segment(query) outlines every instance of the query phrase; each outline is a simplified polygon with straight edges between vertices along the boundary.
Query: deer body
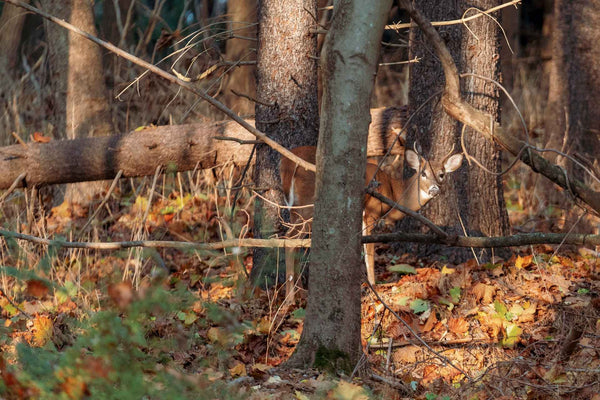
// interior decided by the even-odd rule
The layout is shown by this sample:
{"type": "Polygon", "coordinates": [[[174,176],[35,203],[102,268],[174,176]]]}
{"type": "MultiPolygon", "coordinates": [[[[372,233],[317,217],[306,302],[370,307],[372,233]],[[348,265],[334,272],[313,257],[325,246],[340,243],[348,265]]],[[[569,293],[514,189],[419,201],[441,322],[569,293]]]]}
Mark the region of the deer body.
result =
{"type": "MultiPolygon", "coordinates": [[[[440,163],[429,162],[411,150],[405,150],[405,157],[409,166],[418,172],[408,179],[395,179],[383,171],[378,169],[376,164],[367,163],[365,186],[369,186],[372,181],[378,182],[376,191],[399,204],[412,210],[417,211],[440,192],[439,184],[443,181],[445,174],[455,171],[462,164],[462,154],[449,155],[440,163]]],[[[306,206],[314,203],[315,179],[315,174],[300,167],[286,158],[282,158],[280,168],[281,178],[287,205],[290,209],[292,227],[288,233],[288,237],[310,232],[310,220],[313,214],[313,207],[290,208],[294,206],[306,206]]],[[[400,211],[392,208],[386,204],[371,196],[366,195],[364,200],[363,213],[363,229],[365,234],[369,235],[378,221],[383,218],[386,223],[395,223],[406,215],[400,211]]],[[[369,283],[375,283],[374,266],[374,243],[369,243],[365,245],[365,260],[369,283]]],[[[302,146],[290,151],[309,162],[315,163],[316,153],[316,146],[302,146]]],[[[286,271],[288,285],[291,277],[293,285],[294,263],[295,254],[292,249],[286,248],[286,271]]],[[[403,176],[399,172],[396,176],[403,176]]]]}

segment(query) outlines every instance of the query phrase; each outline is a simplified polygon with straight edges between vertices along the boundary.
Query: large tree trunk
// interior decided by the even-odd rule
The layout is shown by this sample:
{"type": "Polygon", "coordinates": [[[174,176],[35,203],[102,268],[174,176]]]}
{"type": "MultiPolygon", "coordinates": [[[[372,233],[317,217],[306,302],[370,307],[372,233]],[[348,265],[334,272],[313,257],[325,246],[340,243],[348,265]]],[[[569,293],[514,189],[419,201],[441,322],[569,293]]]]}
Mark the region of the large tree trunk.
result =
{"type": "MultiPolygon", "coordinates": [[[[504,199],[502,177],[491,173],[472,163],[465,168],[466,176],[465,186],[459,185],[458,201],[461,206],[460,211],[469,234],[481,233],[487,236],[502,236],[508,234],[509,229],[508,216],[504,199]]],[[[471,32],[464,31],[461,47],[461,69],[496,81],[500,81],[500,61],[498,57],[500,50],[500,32],[497,23],[489,18],[480,18],[467,23],[471,32]]],[[[496,85],[475,77],[464,77],[462,88],[466,100],[475,107],[485,112],[499,122],[500,118],[499,102],[500,90],[496,85]]],[[[465,146],[467,153],[476,159],[489,171],[496,173],[501,171],[501,153],[499,147],[468,127],[465,132],[465,146]]],[[[482,9],[489,9],[500,4],[501,0],[478,0],[474,2],[462,1],[463,10],[473,6],[482,9]]]]}
{"type": "MultiPolygon", "coordinates": [[[[317,72],[317,64],[315,60],[317,41],[316,34],[310,32],[315,23],[313,19],[317,12],[316,0],[297,0],[283,2],[279,0],[265,0],[259,2],[259,26],[257,68],[257,96],[259,101],[256,105],[256,122],[257,128],[286,147],[315,144],[318,132],[317,72]]],[[[255,204],[254,225],[254,236],[258,238],[266,238],[286,233],[282,227],[279,208],[271,204],[284,204],[279,174],[279,154],[263,143],[257,146],[254,180],[257,190],[267,201],[257,200],[255,204]]],[[[251,278],[253,282],[262,284],[266,281],[264,273],[272,278],[277,274],[279,263],[279,253],[261,249],[255,249],[251,278]]]]}
{"type": "MultiPolygon", "coordinates": [[[[440,102],[440,96],[430,100],[418,114],[413,117],[413,124],[409,129],[407,137],[408,147],[412,148],[414,142],[418,143],[427,159],[442,159],[453,147],[459,149],[459,124],[444,111],[440,102]]],[[[445,81],[444,74],[437,56],[433,54],[429,44],[419,28],[411,28],[409,42],[409,59],[420,58],[420,63],[410,63],[410,77],[409,106],[412,113],[428,100],[430,96],[443,90],[445,81]]],[[[459,171],[448,176],[440,194],[423,208],[422,213],[439,226],[455,226],[457,219],[458,196],[455,189],[457,180],[464,179],[463,172],[459,171]]],[[[460,18],[461,13],[454,1],[423,0],[419,2],[418,7],[429,20],[436,21],[460,18]]],[[[460,59],[461,29],[460,24],[438,28],[455,62],[460,59]]],[[[402,230],[412,230],[419,229],[423,226],[412,219],[406,218],[400,225],[402,230]]],[[[407,245],[411,250],[422,253],[431,249],[427,246],[407,245]]]]}
{"type": "MultiPolygon", "coordinates": [[[[501,179],[482,170],[479,166],[472,164],[447,177],[448,181],[444,183],[441,194],[424,208],[424,215],[439,225],[447,227],[450,232],[463,234],[463,224],[468,233],[482,233],[486,235],[504,235],[508,229],[508,219],[504,203],[501,179]]],[[[499,55],[498,29],[494,22],[486,17],[467,22],[472,34],[461,25],[440,28],[443,37],[460,70],[472,72],[499,81],[499,55]]],[[[454,145],[457,150],[461,148],[459,124],[446,114],[439,103],[435,100],[420,113],[415,121],[416,128],[409,132],[409,144],[412,138],[422,145],[429,158],[438,160],[444,157],[454,145]]],[[[413,28],[410,41],[411,57],[423,57],[420,63],[412,64],[410,102],[412,111],[424,103],[431,94],[442,90],[444,86],[444,75],[438,60],[423,43],[427,43],[420,32],[413,28]]],[[[471,104],[493,116],[496,122],[499,118],[498,105],[499,91],[493,84],[474,77],[465,77],[463,81],[462,91],[471,104]]],[[[490,170],[496,172],[500,171],[501,165],[500,153],[496,146],[468,128],[465,133],[465,145],[467,152],[490,170]]],[[[437,20],[459,18],[462,10],[472,6],[483,10],[499,4],[496,0],[485,0],[467,4],[463,1],[457,9],[454,1],[436,1],[425,0],[418,5],[430,20],[437,20]]],[[[418,251],[423,254],[438,254],[451,251],[452,261],[459,262],[472,255],[468,251],[444,250],[436,246],[419,246],[418,251]]],[[[412,226],[416,226],[415,222],[404,222],[412,226]]]]}
{"type": "MultiPolygon", "coordinates": [[[[56,129],[55,133],[66,132],[68,138],[109,135],[112,131],[112,120],[104,82],[104,74],[99,47],[81,36],[45,20],[45,29],[49,45],[50,81],[53,86],[54,97],[53,124],[56,129]]],[[[93,35],[97,34],[95,29],[92,2],[88,0],[49,0],[43,3],[45,10],[93,35]]],[[[64,198],[66,202],[85,204],[102,189],[102,184],[71,185],[67,188],[64,198]]]]}
{"type": "Polygon", "coordinates": [[[391,0],[374,3],[360,1],[340,0],[335,2],[332,24],[327,36],[321,58],[324,86],[319,144],[317,154],[316,199],[310,260],[309,295],[304,328],[296,350],[288,364],[292,366],[315,366],[322,369],[343,370],[350,373],[362,355],[360,336],[360,287],[365,275],[361,260],[361,217],[363,203],[369,109],[382,32],[391,4],[391,0]]]}
{"type": "MultiPolygon", "coordinates": [[[[598,129],[600,118],[600,51],[598,44],[600,37],[600,0],[555,0],[554,9],[554,25],[552,41],[552,61],[550,66],[548,104],[545,121],[545,130],[547,138],[546,148],[557,150],[598,165],[598,155],[600,151],[600,130],[598,129]]],[[[540,181],[541,189],[538,193],[542,199],[541,208],[554,204],[569,210],[572,206],[567,193],[557,194],[556,190],[549,190],[552,184],[540,181]]],[[[575,178],[583,180],[585,175],[582,169],[563,157],[551,152],[543,155],[551,161],[561,165],[574,174],[575,178]]]]}

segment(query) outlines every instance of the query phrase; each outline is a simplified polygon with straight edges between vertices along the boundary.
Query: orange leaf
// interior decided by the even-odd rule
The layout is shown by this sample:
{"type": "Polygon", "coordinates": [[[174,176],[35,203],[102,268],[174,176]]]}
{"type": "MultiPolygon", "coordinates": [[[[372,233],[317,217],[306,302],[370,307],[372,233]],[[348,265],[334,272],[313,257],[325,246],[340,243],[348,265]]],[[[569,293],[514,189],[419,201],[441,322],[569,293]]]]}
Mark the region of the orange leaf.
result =
{"type": "Polygon", "coordinates": [[[49,288],[42,280],[32,279],[27,281],[26,293],[29,295],[37,298],[41,298],[47,295],[49,288]]]}
{"type": "Polygon", "coordinates": [[[431,331],[437,322],[438,320],[435,312],[431,312],[427,320],[427,321],[422,329],[423,332],[427,332],[431,331]]]}
{"type": "Polygon", "coordinates": [[[36,131],[31,137],[32,141],[40,143],[47,143],[51,141],[51,138],[43,135],[42,133],[36,131]]]}
{"type": "Polygon", "coordinates": [[[32,328],[33,332],[33,345],[39,347],[43,346],[52,338],[53,330],[53,324],[50,318],[46,316],[38,316],[34,319],[32,328]]]}
{"type": "Polygon", "coordinates": [[[477,283],[472,287],[471,291],[475,297],[476,301],[483,300],[483,304],[487,304],[491,303],[496,290],[494,286],[481,283],[477,283]]]}
{"type": "Polygon", "coordinates": [[[460,335],[466,333],[468,330],[468,323],[464,318],[460,317],[461,318],[450,318],[448,322],[448,329],[452,332],[460,335]]]}
{"type": "Polygon", "coordinates": [[[533,259],[533,255],[529,255],[525,257],[518,256],[516,260],[515,261],[515,266],[518,270],[519,269],[525,268],[532,264],[533,259]]]}

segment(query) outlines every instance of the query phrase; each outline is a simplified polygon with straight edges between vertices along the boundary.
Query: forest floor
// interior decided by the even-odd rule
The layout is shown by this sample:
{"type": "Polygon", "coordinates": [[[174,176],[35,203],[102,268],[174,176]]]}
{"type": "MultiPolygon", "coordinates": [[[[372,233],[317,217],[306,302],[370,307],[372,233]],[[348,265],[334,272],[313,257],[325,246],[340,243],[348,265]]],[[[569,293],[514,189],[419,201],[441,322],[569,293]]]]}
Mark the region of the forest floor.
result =
{"type": "MultiPolygon", "coordinates": [[[[363,347],[373,375],[365,377],[338,377],[326,373],[282,369],[281,364],[291,355],[302,331],[306,293],[302,290],[297,304],[283,314],[281,307],[283,294],[280,288],[266,291],[248,286],[246,274],[251,268],[251,251],[184,251],[173,249],[127,249],[108,251],[47,246],[5,237],[0,238],[0,289],[0,398],[68,398],[160,399],[195,398],[305,399],[320,398],[343,399],[513,399],[579,398],[600,400],[600,263],[598,250],[538,246],[515,249],[510,257],[480,264],[475,258],[459,265],[394,254],[388,247],[380,246],[377,258],[379,283],[374,287],[384,303],[380,302],[367,286],[363,285],[363,347]]],[[[58,207],[46,214],[23,193],[12,193],[1,208],[4,229],[63,240],[112,242],[143,239],[206,242],[220,240],[229,229],[236,238],[248,232],[252,199],[241,197],[234,218],[229,218],[230,203],[216,185],[205,184],[194,175],[184,174],[185,186],[178,177],[165,177],[161,188],[151,192],[148,184],[141,184],[134,190],[116,190],[89,225],[90,212],[77,208],[58,207]]],[[[519,208],[515,188],[506,191],[513,227],[531,221],[528,214],[519,208]]],[[[550,219],[537,217],[536,221],[545,223],[550,219]]]]}

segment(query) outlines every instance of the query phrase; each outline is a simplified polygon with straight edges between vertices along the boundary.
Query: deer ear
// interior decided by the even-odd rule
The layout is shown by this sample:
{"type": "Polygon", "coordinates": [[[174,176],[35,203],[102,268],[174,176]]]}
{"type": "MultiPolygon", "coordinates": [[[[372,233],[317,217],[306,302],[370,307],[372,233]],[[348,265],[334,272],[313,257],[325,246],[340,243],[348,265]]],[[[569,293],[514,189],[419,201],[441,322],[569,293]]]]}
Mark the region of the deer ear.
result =
{"type": "Polygon", "coordinates": [[[459,153],[452,156],[447,160],[446,161],[444,165],[445,172],[448,173],[452,172],[456,170],[461,166],[463,158],[463,155],[459,153]]]}
{"type": "Polygon", "coordinates": [[[418,154],[412,150],[407,149],[405,152],[405,159],[408,165],[413,169],[417,171],[419,170],[420,166],[420,158],[418,154]]]}

